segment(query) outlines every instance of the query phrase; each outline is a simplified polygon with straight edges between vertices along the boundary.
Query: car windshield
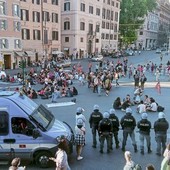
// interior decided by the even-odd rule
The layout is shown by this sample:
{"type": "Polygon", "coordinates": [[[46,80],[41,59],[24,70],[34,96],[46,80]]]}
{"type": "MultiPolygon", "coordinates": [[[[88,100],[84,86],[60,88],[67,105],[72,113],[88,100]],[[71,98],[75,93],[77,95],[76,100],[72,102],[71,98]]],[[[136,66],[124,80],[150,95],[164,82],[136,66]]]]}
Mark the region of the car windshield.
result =
{"type": "Polygon", "coordinates": [[[42,105],[40,105],[30,116],[30,117],[35,123],[40,128],[44,131],[47,131],[49,126],[53,121],[54,123],[54,117],[49,110],[48,110],[42,105]]]}

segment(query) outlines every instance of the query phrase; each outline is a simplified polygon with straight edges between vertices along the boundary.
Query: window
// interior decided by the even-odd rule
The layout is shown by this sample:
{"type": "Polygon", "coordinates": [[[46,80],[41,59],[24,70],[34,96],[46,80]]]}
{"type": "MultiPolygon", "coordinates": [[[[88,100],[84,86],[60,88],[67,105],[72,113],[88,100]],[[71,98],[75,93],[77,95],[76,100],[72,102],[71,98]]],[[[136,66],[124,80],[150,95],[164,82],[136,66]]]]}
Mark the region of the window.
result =
{"type": "Polygon", "coordinates": [[[56,13],[52,13],[52,22],[54,23],[58,23],[58,14],[56,13]]]}
{"type": "Polygon", "coordinates": [[[21,134],[29,136],[32,136],[33,135],[33,131],[35,128],[35,127],[31,122],[24,118],[18,117],[13,117],[11,120],[12,125],[11,126],[12,128],[12,132],[15,134],[21,134]]]}
{"type": "Polygon", "coordinates": [[[114,27],[114,32],[117,32],[117,24],[115,24],[114,27]]]}
{"type": "Polygon", "coordinates": [[[111,11],[111,19],[113,22],[114,12],[114,11],[111,11]]]}
{"type": "Polygon", "coordinates": [[[106,39],[109,39],[109,34],[106,34],[106,39]]]}
{"type": "Polygon", "coordinates": [[[102,28],[105,28],[105,23],[106,22],[102,21],[102,28]]]}
{"type": "Polygon", "coordinates": [[[0,136],[7,135],[9,131],[8,123],[9,119],[8,113],[4,111],[0,111],[0,118],[1,116],[0,121],[0,136]]]}
{"type": "Polygon", "coordinates": [[[58,31],[52,31],[52,40],[58,40],[58,31]]]}
{"type": "Polygon", "coordinates": [[[116,5],[117,9],[119,6],[119,4],[117,2],[116,5]]]}
{"type": "Polygon", "coordinates": [[[105,34],[103,32],[101,35],[101,39],[104,39],[105,34]]]}
{"type": "Polygon", "coordinates": [[[71,22],[68,21],[64,22],[64,30],[70,30],[70,23],[71,22]]]}
{"type": "Polygon", "coordinates": [[[80,40],[80,42],[83,42],[83,37],[81,37],[80,40]]]}
{"type": "Polygon", "coordinates": [[[117,40],[117,35],[114,35],[114,40],[117,40]]]}
{"type": "Polygon", "coordinates": [[[110,5],[110,0],[107,0],[107,4],[110,5]]]}
{"type": "Polygon", "coordinates": [[[112,6],[114,6],[114,1],[112,1],[112,6]]]}
{"type": "Polygon", "coordinates": [[[140,31],[139,35],[143,35],[143,31],[140,31]]]}
{"type": "Polygon", "coordinates": [[[40,12],[34,11],[33,12],[33,22],[40,22],[40,12]]]}
{"type": "Polygon", "coordinates": [[[54,5],[58,5],[58,0],[52,0],[51,4],[52,3],[54,5]]]}
{"type": "Polygon", "coordinates": [[[19,5],[15,4],[13,4],[13,16],[21,17],[20,16],[20,10],[19,5]]]}
{"type": "Polygon", "coordinates": [[[84,12],[85,12],[85,5],[86,4],[82,3],[80,5],[80,10],[84,12]]]}
{"type": "Polygon", "coordinates": [[[107,21],[106,25],[106,29],[110,29],[109,25],[110,27],[110,25],[107,21]]]}
{"type": "Polygon", "coordinates": [[[0,1],[0,15],[5,15],[6,14],[6,10],[5,6],[6,6],[5,2],[0,1]]]}
{"type": "Polygon", "coordinates": [[[21,46],[21,40],[19,39],[15,39],[14,42],[14,48],[17,49],[19,48],[20,50],[21,46]]]}
{"type": "Polygon", "coordinates": [[[0,30],[7,30],[7,20],[0,20],[0,30]]]}
{"type": "Polygon", "coordinates": [[[33,40],[41,40],[40,34],[40,30],[33,30],[33,40]]]}
{"type": "Polygon", "coordinates": [[[70,11],[70,2],[66,2],[65,4],[64,2],[64,11],[70,11]]]}
{"type": "Polygon", "coordinates": [[[93,33],[93,24],[89,24],[89,32],[91,36],[93,33]]]}
{"type": "Polygon", "coordinates": [[[29,40],[30,38],[30,30],[28,29],[22,29],[22,39],[25,40],[29,40]]]}
{"type": "Polygon", "coordinates": [[[65,42],[69,42],[69,37],[65,37],[65,42]]]}
{"type": "Polygon", "coordinates": [[[0,39],[0,45],[1,49],[8,49],[8,44],[9,46],[8,42],[8,39],[0,39]]]}
{"type": "Polygon", "coordinates": [[[99,43],[99,39],[95,39],[95,42],[98,43],[99,43]]]}
{"type": "Polygon", "coordinates": [[[93,6],[89,6],[89,13],[92,14],[93,14],[93,6]]]}
{"type": "Polygon", "coordinates": [[[100,16],[100,9],[98,8],[96,8],[96,15],[99,16],[100,16]]]}
{"type": "Polygon", "coordinates": [[[43,0],[44,3],[47,3],[47,0],[43,0]]]}
{"type": "Polygon", "coordinates": [[[19,0],[25,2],[27,1],[25,0],[19,0]]]}
{"type": "Polygon", "coordinates": [[[85,23],[84,22],[80,22],[80,30],[85,30],[85,23]]]}
{"type": "Polygon", "coordinates": [[[14,21],[14,31],[21,31],[21,23],[18,21],[14,21]]]}
{"type": "Polygon", "coordinates": [[[25,21],[29,21],[29,11],[24,9],[21,9],[21,20],[25,21]]]}
{"type": "Polygon", "coordinates": [[[115,12],[115,21],[118,21],[118,12],[115,12]]]}
{"type": "Polygon", "coordinates": [[[100,32],[100,25],[96,25],[96,32],[100,32]]]}
{"type": "Polygon", "coordinates": [[[106,17],[106,9],[104,7],[102,10],[102,19],[105,19],[106,17]]]}
{"type": "Polygon", "coordinates": [[[40,4],[40,0],[32,0],[32,3],[35,4],[39,5],[40,4]]]}
{"type": "Polygon", "coordinates": [[[110,20],[110,10],[107,10],[106,19],[110,20]]]}
{"type": "Polygon", "coordinates": [[[50,17],[49,12],[45,11],[43,11],[43,21],[50,21],[50,17]]]}

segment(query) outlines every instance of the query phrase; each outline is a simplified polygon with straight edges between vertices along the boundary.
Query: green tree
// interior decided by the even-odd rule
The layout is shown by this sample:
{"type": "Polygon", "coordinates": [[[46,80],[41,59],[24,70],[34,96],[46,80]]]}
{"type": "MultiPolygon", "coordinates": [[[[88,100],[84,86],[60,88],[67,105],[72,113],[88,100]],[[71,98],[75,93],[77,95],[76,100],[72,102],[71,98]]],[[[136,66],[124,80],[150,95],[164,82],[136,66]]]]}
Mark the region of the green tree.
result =
{"type": "Polygon", "coordinates": [[[144,18],[146,14],[147,15],[148,12],[154,10],[156,6],[156,0],[122,0],[121,2],[120,9],[121,7],[120,18],[120,22],[119,29],[120,35],[124,44],[129,44],[136,40],[137,38],[137,31],[141,26],[144,22],[144,18]]]}

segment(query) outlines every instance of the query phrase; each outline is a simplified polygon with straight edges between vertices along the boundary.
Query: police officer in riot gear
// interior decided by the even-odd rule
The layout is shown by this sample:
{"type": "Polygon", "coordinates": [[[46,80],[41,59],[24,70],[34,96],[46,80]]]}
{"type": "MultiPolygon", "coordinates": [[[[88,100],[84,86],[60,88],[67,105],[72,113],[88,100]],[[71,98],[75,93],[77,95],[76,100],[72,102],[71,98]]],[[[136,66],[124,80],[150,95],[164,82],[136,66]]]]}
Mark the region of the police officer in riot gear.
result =
{"type": "Polygon", "coordinates": [[[89,120],[90,126],[90,127],[92,130],[93,139],[93,143],[92,147],[95,148],[96,148],[97,142],[96,137],[98,130],[98,125],[100,121],[101,120],[103,119],[103,115],[102,114],[99,110],[99,106],[98,105],[94,105],[93,109],[95,110],[91,113],[89,120]]]}
{"type": "Polygon", "coordinates": [[[165,118],[165,114],[163,112],[159,112],[158,116],[158,120],[156,122],[155,120],[154,127],[155,135],[155,139],[157,143],[157,153],[155,153],[159,156],[161,156],[163,153],[166,147],[167,135],[167,131],[169,127],[169,123],[168,122],[165,118]],[[162,146],[162,152],[161,149],[161,144],[162,146]]]}
{"type": "Polygon", "coordinates": [[[108,113],[110,112],[104,112],[103,117],[103,118],[99,123],[99,127],[98,127],[100,139],[100,153],[103,153],[104,144],[105,138],[107,142],[107,153],[111,152],[110,151],[110,147],[112,135],[112,123],[109,119],[110,114],[108,113]]]}
{"type": "Polygon", "coordinates": [[[146,139],[147,146],[148,152],[149,153],[153,152],[151,150],[151,139],[150,135],[151,123],[148,119],[147,121],[148,114],[146,113],[142,113],[141,118],[142,118],[137,124],[138,130],[139,128],[139,132],[140,136],[139,134],[140,146],[141,153],[143,156],[144,152],[144,140],[146,139]]]}
{"type": "Polygon", "coordinates": [[[126,151],[125,150],[126,143],[128,136],[129,135],[132,141],[132,145],[134,146],[134,151],[137,152],[137,147],[136,143],[134,130],[136,126],[136,121],[134,117],[132,115],[132,109],[128,107],[126,110],[126,115],[122,117],[121,121],[120,122],[123,132],[123,138],[122,147],[122,151],[126,151]]]}
{"type": "Polygon", "coordinates": [[[114,149],[112,148],[113,142],[113,136],[115,141],[116,147],[117,148],[119,148],[118,131],[119,131],[119,120],[117,116],[115,114],[115,109],[111,109],[109,110],[110,114],[109,119],[111,120],[112,124],[112,131],[113,129],[112,134],[111,145],[111,149],[114,149]]]}

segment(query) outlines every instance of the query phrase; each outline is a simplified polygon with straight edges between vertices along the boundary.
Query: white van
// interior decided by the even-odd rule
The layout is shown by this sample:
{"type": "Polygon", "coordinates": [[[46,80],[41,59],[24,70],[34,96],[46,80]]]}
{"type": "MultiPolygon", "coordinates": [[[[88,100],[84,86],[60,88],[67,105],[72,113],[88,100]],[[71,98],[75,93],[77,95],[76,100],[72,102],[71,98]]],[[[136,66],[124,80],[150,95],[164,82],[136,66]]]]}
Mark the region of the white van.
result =
{"type": "Polygon", "coordinates": [[[72,153],[74,136],[73,131],[69,125],[56,119],[51,112],[42,105],[38,105],[33,101],[26,96],[14,91],[1,91],[0,94],[0,161],[5,161],[9,162],[15,157],[19,157],[22,159],[34,161],[38,166],[45,168],[49,166],[50,162],[48,158],[54,156],[57,149],[57,138],[64,135],[66,138],[70,149],[70,153],[72,153]]]}

